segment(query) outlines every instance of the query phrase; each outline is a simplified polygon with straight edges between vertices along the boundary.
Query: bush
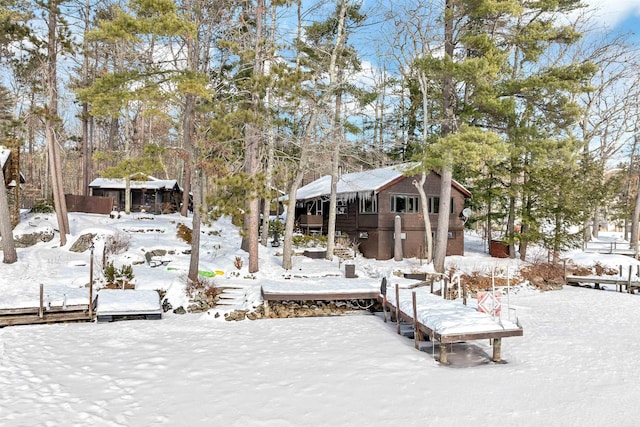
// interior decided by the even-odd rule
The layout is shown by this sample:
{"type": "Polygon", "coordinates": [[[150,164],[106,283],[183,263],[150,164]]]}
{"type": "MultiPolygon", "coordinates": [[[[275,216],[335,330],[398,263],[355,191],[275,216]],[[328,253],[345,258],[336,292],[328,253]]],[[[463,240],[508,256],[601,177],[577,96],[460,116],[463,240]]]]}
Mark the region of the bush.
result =
{"type": "Polygon", "coordinates": [[[116,233],[116,234],[109,236],[105,244],[105,255],[116,254],[123,253],[129,249],[131,239],[130,235],[120,232],[116,233]]]}
{"type": "Polygon", "coordinates": [[[55,210],[52,201],[47,199],[38,199],[35,204],[31,210],[34,213],[51,213],[55,212],[55,210]]]}
{"type": "Polygon", "coordinates": [[[112,262],[106,264],[104,271],[105,278],[107,282],[107,287],[115,287],[119,288],[123,287],[134,287],[131,283],[134,277],[132,265],[123,265],[119,270],[112,262]]]}
{"type": "Polygon", "coordinates": [[[294,235],[292,241],[293,245],[296,247],[315,247],[317,246],[326,247],[327,241],[326,236],[299,235],[294,235]]]}
{"type": "Polygon", "coordinates": [[[191,244],[192,240],[192,230],[184,224],[180,223],[177,227],[178,228],[177,233],[177,237],[184,241],[188,244],[191,244]]]}

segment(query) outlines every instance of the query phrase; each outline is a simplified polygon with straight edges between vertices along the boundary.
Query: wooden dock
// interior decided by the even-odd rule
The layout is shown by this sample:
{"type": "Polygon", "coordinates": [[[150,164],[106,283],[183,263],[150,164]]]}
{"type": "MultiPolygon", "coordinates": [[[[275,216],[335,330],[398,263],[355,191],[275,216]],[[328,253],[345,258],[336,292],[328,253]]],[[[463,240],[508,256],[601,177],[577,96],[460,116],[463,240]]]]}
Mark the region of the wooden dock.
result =
{"type": "MultiPolygon", "coordinates": [[[[0,327],[20,325],[41,324],[72,322],[88,322],[94,320],[94,306],[88,304],[80,304],[56,306],[45,306],[44,301],[44,291],[43,286],[41,283],[40,290],[39,307],[14,308],[0,309],[0,327]]],[[[92,300],[92,286],[90,292],[89,299],[92,300]]]]}
{"type": "Polygon", "coordinates": [[[491,340],[493,348],[493,355],[492,360],[497,363],[501,362],[501,340],[506,337],[523,336],[523,328],[516,319],[516,323],[503,326],[499,318],[493,319],[489,314],[479,313],[476,309],[462,305],[459,301],[449,301],[431,294],[426,295],[427,289],[422,287],[422,300],[431,299],[431,302],[419,306],[417,296],[417,290],[402,289],[395,285],[395,297],[390,301],[385,294],[380,296],[385,312],[385,322],[387,309],[391,315],[391,320],[396,322],[398,334],[401,334],[401,322],[413,326],[415,346],[418,350],[424,337],[428,337],[431,341],[439,343],[439,363],[448,365],[447,350],[447,344],[485,339],[491,340]],[[454,315],[458,321],[461,317],[468,317],[468,328],[463,327],[449,330],[440,330],[436,327],[421,320],[421,313],[429,313],[435,318],[442,316],[443,320],[452,309],[456,309],[458,313],[454,315]],[[484,329],[478,329],[474,323],[479,314],[483,314],[488,319],[494,320],[484,329]],[[411,292],[410,307],[407,303],[408,292],[411,292]]]}
{"type": "Polygon", "coordinates": [[[623,274],[623,269],[620,265],[618,276],[610,275],[605,276],[593,275],[584,276],[574,275],[569,275],[565,273],[565,282],[570,285],[577,285],[582,283],[593,284],[595,289],[600,289],[600,285],[611,285],[615,286],[618,292],[623,292],[623,288],[628,293],[634,294],[636,290],[640,290],[640,266],[637,266],[635,275],[634,272],[634,266],[630,265],[629,264],[627,272],[623,274]]]}

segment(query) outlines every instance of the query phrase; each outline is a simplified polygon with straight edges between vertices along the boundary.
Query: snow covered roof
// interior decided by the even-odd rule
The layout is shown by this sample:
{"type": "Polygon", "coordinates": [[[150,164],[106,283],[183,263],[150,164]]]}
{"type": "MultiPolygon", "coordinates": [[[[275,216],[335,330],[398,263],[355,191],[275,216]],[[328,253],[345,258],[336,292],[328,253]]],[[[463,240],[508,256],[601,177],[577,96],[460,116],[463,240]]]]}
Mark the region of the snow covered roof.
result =
{"type": "MultiPolygon", "coordinates": [[[[151,176],[150,175],[148,181],[130,180],[130,189],[157,189],[155,190],[176,188],[183,190],[178,184],[177,180],[161,180],[151,176]]],[[[124,178],[95,178],[88,186],[92,188],[111,189],[125,189],[126,185],[126,182],[124,178]]]]}
{"type": "Polygon", "coordinates": [[[5,164],[9,157],[11,153],[11,151],[2,146],[0,146],[0,167],[4,167],[5,164]]]}
{"type": "MultiPolygon", "coordinates": [[[[337,186],[337,193],[343,198],[355,198],[356,195],[367,197],[372,193],[376,193],[389,184],[403,177],[405,172],[416,166],[416,163],[405,163],[392,166],[353,173],[343,174],[338,181],[337,186]]],[[[298,189],[296,196],[297,200],[306,200],[329,195],[331,191],[331,175],[326,175],[298,189]]],[[[462,185],[452,180],[454,186],[467,196],[472,195],[462,185]]]]}

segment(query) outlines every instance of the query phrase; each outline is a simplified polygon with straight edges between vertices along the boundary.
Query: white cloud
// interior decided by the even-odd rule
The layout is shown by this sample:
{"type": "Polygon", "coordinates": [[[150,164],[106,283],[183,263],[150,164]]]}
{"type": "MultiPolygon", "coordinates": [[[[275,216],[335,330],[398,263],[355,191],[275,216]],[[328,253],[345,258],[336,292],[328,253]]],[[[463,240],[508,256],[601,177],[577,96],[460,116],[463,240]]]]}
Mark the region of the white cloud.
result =
{"type": "Polygon", "coordinates": [[[585,4],[595,11],[595,17],[604,24],[607,28],[613,28],[618,24],[630,16],[640,17],[640,0],[584,0],[585,4]]]}

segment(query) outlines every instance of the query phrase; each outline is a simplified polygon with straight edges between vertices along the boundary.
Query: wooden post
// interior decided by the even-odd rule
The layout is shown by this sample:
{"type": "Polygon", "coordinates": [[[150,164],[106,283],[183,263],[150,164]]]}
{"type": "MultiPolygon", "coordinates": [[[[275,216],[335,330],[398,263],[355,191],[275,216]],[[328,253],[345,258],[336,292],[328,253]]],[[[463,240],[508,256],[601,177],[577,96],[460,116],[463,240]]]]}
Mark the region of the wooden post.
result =
{"type": "Polygon", "coordinates": [[[40,319],[42,319],[44,314],[44,307],[43,302],[44,304],[43,295],[43,285],[41,282],[40,286],[39,301],[39,310],[38,315],[40,319]]]}
{"type": "Polygon", "coordinates": [[[387,323],[387,311],[386,313],[387,306],[387,301],[386,292],[384,296],[383,294],[383,301],[382,303],[383,307],[384,323],[387,323]]]}
{"type": "Polygon", "coordinates": [[[430,280],[430,293],[433,294],[434,292],[434,277],[435,276],[431,275],[430,280]]]}
{"type": "MultiPolygon", "coordinates": [[[[631,284],[632,278],[631,280],[632,274],[632,270],[633,266],[631,265],[629,265],[628,276],[627,288],[627,292],[630,293],[631,291],[631,284]]],[[[620,292],[622,292],[622,283],[620,286],[620,292]]]]}
{"type": "Polygon", "coordinates": [[[92,242],[90,249],[90,271],[89,298],[89,312],[90,320],[93,320],[93,271],[94,265],[93,265],[94,246],[92,242]]]}
{"type": "Polygon", "coordinates": [[[441,290],[443,299],[448,299],[447,296],[448,287],[447,284],[447,278],[446,276],[442,276],[442,279],[443,285],[441,290]]]}
{"type": "Polygon", "coordinates": [[[265,318],[269,318],[270,316],[269,302],[266,299],[264,302],[265,314],[265,318]]]}
{"type": "Polygon", "coordinates": [[[465,283],[463,286],[463,305],[467,306],[467,286],[465,283]]]}
{"type": "Polygon", "coordinates": [[[439,352],[439,359],[440,364],[447,365],[448,365],[447,352],[446,344],[441,342],[440,341],[439,352]]]}
{"type": "Polygon", "coordinates": [[[497,363],[501,362],[501,338],[494,338],[493,341],[493,361],[497,363]]]}
{"type": "Polygon", "coordinates": [[[416,291],[412,291],[412,296],[413,320],[414,332],[414,345],[416,349],[419,349],[420,333],[418,324],[417,313],[417,304],[416,291]]]}
{"type": "Polygon", "coordinates": [[[397,334],[401,334],[400,318],[399,313],[399,287],[397,283],[395,286],[395,299],[396,297],[395,304],[396,322],[397,324],[397,334]]]}

